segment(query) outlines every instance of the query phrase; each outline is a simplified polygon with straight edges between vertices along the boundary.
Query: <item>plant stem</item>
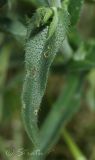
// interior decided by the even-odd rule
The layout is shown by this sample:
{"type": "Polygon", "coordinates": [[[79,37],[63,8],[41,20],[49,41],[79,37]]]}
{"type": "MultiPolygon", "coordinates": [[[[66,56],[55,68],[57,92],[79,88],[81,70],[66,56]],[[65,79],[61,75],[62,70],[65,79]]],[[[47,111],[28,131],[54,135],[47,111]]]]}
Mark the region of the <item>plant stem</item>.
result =
{"type": "Polygon", "coordinates": [[[65,142],[69,148],[69,149],[73,156],[75,160],[87,160],[85,156],[83,155],[78,147],[75,143],[70,135],[66,129],[64,129],[62,133],[62,137],[63,137],[65,142]]]}

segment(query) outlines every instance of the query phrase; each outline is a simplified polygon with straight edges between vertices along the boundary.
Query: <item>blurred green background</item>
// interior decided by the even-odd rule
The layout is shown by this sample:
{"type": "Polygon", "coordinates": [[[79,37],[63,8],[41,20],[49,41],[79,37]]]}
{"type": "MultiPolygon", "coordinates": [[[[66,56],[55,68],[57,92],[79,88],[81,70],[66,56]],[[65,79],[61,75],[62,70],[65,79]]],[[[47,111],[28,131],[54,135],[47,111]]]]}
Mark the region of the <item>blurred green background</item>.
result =
{"type": "MultiPolygon", "coordinates": [[[[27,160],[31,152],[33,147],[24,129],[21,116],[21,106],[22,108],[21,99],[21,95],[25,72],[24,63],[24,48],[26,29],[27,24],[26,21],[29,17],[31,17],[35,10],[39,5],[38,1],[32,0],[0,0],[0,160],[27,160]]],[[[91,69],[85,76],[84,91],[84,95],[82,99],[82,103],[81,107],[79,111],[71,120],[66,127],[67,127],[68,133],[63,132],[58,142],[52,150],[48,155],[46,159],[49,160],[70,160],[77,159],[73,156],[72,145],[74,146],[76,153],[81,152],[89,160],[95,160],[95,69],[91,69]],[[67,140],[70,139],[70,141],[67,140]]],[[[95,2],[93,1],[87,0],[83,6],[81,16],[76,28],[71,27],[68,34],[70,46],[76,51],[82,41],[86,43],[95,41],[95,2]]],[[[59,94],[61,89],[65,84],[65,72],[61,72],[58,69],[57,72],[51,72],[48,82],[46,91],[41,105],[41,109],[39,115],[39,125],[45,118],[50,109],[57,98],[59,94]]],[[[59,53],[54,62],[54,64],[64,61],[64,57],[59,53]]],[[[95,49],[92,51],[95,52],[95,49]]],[[[68,52],[67,50],[64,52],[68,52]]]]}

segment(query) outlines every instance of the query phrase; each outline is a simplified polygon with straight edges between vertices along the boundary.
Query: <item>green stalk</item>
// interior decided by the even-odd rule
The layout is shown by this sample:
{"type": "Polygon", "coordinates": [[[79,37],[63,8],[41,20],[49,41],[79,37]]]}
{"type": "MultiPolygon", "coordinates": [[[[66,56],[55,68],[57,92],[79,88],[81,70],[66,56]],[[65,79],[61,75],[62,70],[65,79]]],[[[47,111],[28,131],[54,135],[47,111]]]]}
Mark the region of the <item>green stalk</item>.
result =
{"type": "Polygon", "coordinates": [[[87,159],[80,150],[79,148],[73,140],[72,138],[66,129],[64,129],[62,133],[62,136],[69,149],[73,156],[75,160],[87,160],[87,159]]]}

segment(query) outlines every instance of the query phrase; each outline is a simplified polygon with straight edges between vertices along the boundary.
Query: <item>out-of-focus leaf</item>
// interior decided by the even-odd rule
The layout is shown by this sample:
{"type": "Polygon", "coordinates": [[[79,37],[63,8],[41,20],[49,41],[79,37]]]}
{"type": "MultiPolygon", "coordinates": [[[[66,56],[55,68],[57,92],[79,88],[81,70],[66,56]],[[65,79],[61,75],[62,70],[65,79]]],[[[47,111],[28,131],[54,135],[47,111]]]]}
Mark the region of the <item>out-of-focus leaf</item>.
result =
{"type": "Polygon", "coordinates": [[[70,17],[71,25],[75,25],[79,19],[80,14],[81,10],[81,9],[83,5],[84,0],[69,0],[68,10],[70,14],[71,19],[70,17]]]}
{"type": "Polygon", "coordinates": [[[86,100],[89,108],[93,111],[95,111],[95,69],[92,69],[89,74],[88,73],[87,79],[89,83],[89,86],[86,93],[86,100]]]}
{"type": "Polygon", "coordinates": [[[75,61],[71,61],[69,65],[70,70],[74,70],[72,71],[76,70],[80,71],[85,70],[89,70],[93,68],[95,68],[95,53],[94,55],[95,51],[95,44],[93,43],[94,44],[89,44],[87,48],[83,47],[82,48],[82,52],[80,47],[79,50],[76,52],[79,54],[83,54],[81,55],[86,57],[85,58],[84,60],[80,60],[76,61],[75,59],[75,61]]]}
{"type": "Polygon", "coordinates": [[[14,36],[14,38],[18,40],[19,41],[21,42],[19,43],[25,43],[26,29],[26,28],[21,22],[17,21],[12,21],[11,19],[7,18],[3,17],[5,18],[1,17],[0,18],[0,31],[6,33],[8,33],[14,36]]]}
{"type": "MultiPolygon", "coordinates": [[[[69,72],[67,71],[72,72],[76,71],[80,72],[85,71],[91,71],[89,70],[95,68],[95,53],[94,55],[95,51],[95,42],[92,42],[83,46],[83,43],[81,47],[81,44],[79,48],[74,54],[73,49],[72,51],[69,51],[72,53],[72,57],[71,58],[67,63],[63,63],[62,60],[58,65],[56,62],[55,66],[54,64],[51,70],[52,72],[56,71],[57,72],[69,72]],[[76,56],[74,55],[78,54],[77,61],[76,58],[73,57],[73,55],[76,56]]],[[[64,49],[63,52],[64,54],[64,49]]]]}
{"type": "Polygon", "coordinates": [[[77,61],[85,61],[85,59],[87,55],[86,56],[87,52],[84,46],[85,45],[81,43],[79,48],[75,53],[73,57],[74,60],[77,61]]]}
{"type": "Polygon", "coordinates": [[[36,6],[48,6],[48,4],[47,0],[25,0],[23,1],[28,1],[32,3],[36,6]]]}
{"type": "Polygon", "coordinates": [[[9,60],[11,52],[11,45],[10,44],[3,46],[0,50],[0,120],[1,122],[3,111],[2,112],[3,108],[3,96],[2,89],[4,86],[6,78],[7,71],[9,62],[9,60]]]}

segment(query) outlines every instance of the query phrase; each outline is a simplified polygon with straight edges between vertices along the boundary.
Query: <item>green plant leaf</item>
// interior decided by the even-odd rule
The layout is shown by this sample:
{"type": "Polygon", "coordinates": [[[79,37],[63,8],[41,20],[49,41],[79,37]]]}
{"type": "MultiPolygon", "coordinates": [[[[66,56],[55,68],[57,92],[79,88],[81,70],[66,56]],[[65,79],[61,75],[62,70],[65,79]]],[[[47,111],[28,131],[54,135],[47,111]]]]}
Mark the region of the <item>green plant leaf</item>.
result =
{"type": "Polygon", "coordinates": [[[74,25],[78,22],[80,14],[83,4],[84,0],[69,0],[68,11],[70,14],[70,19],[71,25],[74,25]]]}
{"type": "Polygon", "coordinates": [[[49,70],[55,56],[64,40],[67,30],[68,23],[67,23],[64,21],[68,19],[62,19],[62,15],[65,17],[67,12],[63,12],[63,10],[60,10],[59,13],[59,21],[55,32],[51,37],[50,39],[47,39],[48,35],[48,27],[47,27],[43,29],[35,27],[35,23],[33,26],[30,22],[30,26],[28,28],[28,32],[26,46],[25,50],[26,52],[25,56],[26,68],[26,76],[24,84],[22,99],[23,105],[22,111],[23,119],[25,126],[26,130],[28,134],[35,146],[39,146],[39,132],[37,123],[38,117],[38,113],[41,102],[45,91],[49,70]]]}
{"type": "Polygon", "coordinates": [[[4,17],[0,17],[0,31],[5,33],[10,34],[18,41],[22,44],[26,43],[25,42],[26,31],[27,31],[25,26],[19,21],[10,19],[11,18],[4,17]]]}
{"type": "Polygon", "coordinates": [[[46,41],[46,37],[48,29],[49,28],[45,28],[45,29],[32,38],[31,38],[27,41],[25,50],[26,52],[25,58],[26,66],[26,76],[24,84],[23,93],[23,109],[22,107],[23,118],[25,125],[27,131],[30,138],[31,138],[33,143],[37,145],[38,143],[38,135],[37,118],[37,114],[41,101],[42,97],[44,93],[44,88],[45,82],[44,80],[42,85],[42,78],[43,72],[42,63],[41,59],[44,57],[43,50],[46,41]]]}

